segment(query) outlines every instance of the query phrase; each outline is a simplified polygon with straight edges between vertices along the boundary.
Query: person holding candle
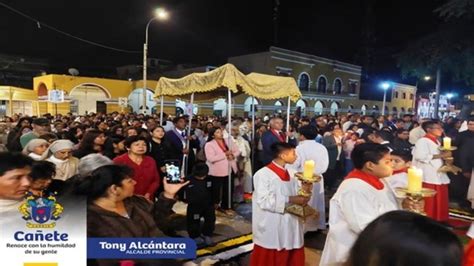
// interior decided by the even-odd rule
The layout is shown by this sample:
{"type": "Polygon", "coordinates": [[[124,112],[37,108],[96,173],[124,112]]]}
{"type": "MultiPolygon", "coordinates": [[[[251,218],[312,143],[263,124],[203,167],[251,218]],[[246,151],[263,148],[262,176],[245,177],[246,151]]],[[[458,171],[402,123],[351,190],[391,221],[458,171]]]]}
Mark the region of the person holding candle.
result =
{"type": "MultiPolygon", "coordinates": [[[[447,222],[449,217],[448,206],[449,201],[448,196],[448,187],[450,180],[446,173],[443,173],[438,171],[443,165],[443,160],[452,156],[450,151],[446,151],[440,150],[441,144],[439,140],[443,133],[443,129],[439,123],[434,121],[427,121],[422,124],[423,130],[427,133],[424,137],[419,139],[416,143],[413,152],[413,165],[423,171],[423,188],[435,189],[436,193],[435,197],[425,198],[425,211],[429,217],[442,222],[447,222]]],[[[450,145],[450,140],[446,140],[445,144],[450,145]]]]}
{"type": "Polygon", "coordinates": [[[371,222],[381,215],[390,211],[402,209],[420,209],[419,204],[415,204],[409,199],[404,199],[400,206],[393,195],[394,194],[383,179],[393,174],[392,162],[388,148],[380,144],[372,143],[364,143],[356,146],[351,154],[355,169],[349,173],[336,192],[330,201],[329,222],[329,230],[320,262],[320,266],[338,265],[342,265],[346,262],[351,247],[362,230],[371,222]]]}
{"type": "MultiPolygon", "coordinates": [[[[326,172],[329,164],[329,156],[326,147],[315,141],[317,134],[316,128],[311,126],[304,126],[299,129],[300,136],[299,137],[299,143],[296,149],[297,158],[295,162],[288,166],[299,172],[307,169],[308,175],[312,176],[313,174],[320,175],[326,172]]],[[[312,196],[308,204],[310,206],[319,211],[319,217],[308,217],[305,223],[304,232],[322,230],[326,229],[325,200],[324,180],[322,178],[321,181],[313,184],[312,196]]]]}
{"type": "Polygon", "coordinates": [[[284,265],[301,266],[305,265],[304,246],[304,239],[303,222],[296,216],[289,213],[285,212],[285,207],[289,204],[296,204],[304,207],[309,201],[308,197],[297,195],[300,188],[309,194],[312,190],[312,183],[303,183],[302,186],[296,177],[295,179],[293,169],[285,169],[286,164],[293,164],[296,160],[296,154],[295,147],[291,144],[280,142],[272,144],[271,149],[274,160],[272,162],[258,171],[254,176],[254,190],[252,202],[252,227],[254,247],[250,260],[250,266],[271,266],[284,265]]]}

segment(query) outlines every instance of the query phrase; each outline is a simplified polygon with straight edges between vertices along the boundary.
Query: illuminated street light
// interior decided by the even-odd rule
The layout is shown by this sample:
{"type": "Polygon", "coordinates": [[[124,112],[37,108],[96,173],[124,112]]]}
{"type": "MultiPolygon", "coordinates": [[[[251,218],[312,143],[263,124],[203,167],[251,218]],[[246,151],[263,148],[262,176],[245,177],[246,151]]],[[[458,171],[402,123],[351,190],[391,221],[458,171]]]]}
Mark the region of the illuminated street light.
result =
{"type": "Polygon", "coordinates": [[[380,85],[380,86],[384,91],[383,103],[382,110],[382,115],[385,115],[386,97],[387,90],[390,88],[390,83],[388,82],[382,82],[380,85]]]}
{"type": "Polygon", "coordinates": [[[431,77],[429,76],[424,76],[424,80],[427,81],[431,80],[431,77]]]}
{"type": "MultiPolygon", "coordinates": [[[[168,12],[163,8],[157,8],[155,11],[155,16],[149,20],[146,26],[145,35],[145,40],[143,54],[143,110],[143,114],[146,114],[147,110],[147,61],[148,39],[148,33],[149,27],[152,21],[157,20],[167,20],[169,16],[168,12]]],[[[160,123],[162,123],[162,115],[160,115],[160,123]]]]}

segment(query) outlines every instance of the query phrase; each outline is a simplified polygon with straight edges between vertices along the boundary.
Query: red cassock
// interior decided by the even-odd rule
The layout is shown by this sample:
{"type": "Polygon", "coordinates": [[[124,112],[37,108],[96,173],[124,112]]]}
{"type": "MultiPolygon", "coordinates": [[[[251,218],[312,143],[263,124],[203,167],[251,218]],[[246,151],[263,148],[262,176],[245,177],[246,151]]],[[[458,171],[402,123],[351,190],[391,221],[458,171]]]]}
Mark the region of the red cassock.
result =
{"type": "Polygon", "coordinates": [[[286,250],[267,249],[259,246],[255,244],[250,260],[250,266],[304,266],[305,262],[304,247],[298,249],[286,250]]]}
{"type": "Polygon", "coordinates": [[[449,205],[448,190],[448,184],[442,184],[438,185],[434,184],[423,183],[423,187],[435,190],[436,192],[435,196],[431,197],[425,198],[425,211],[427,214],[427,216],[437,221],[442,221],[440,222],[448,221],[449,217],[449,208],[448,203],[449,205]]]}

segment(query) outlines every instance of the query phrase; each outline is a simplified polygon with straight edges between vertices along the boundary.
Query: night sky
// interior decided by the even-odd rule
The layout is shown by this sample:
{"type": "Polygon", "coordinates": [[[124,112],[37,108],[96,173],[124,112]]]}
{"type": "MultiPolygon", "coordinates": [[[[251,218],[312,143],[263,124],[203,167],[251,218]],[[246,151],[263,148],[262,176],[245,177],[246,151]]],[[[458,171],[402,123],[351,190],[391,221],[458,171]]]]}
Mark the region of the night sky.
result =
{"type": "MultiPolygon", "coordinates": [[[[5,3],[42,22],[79,37],[106,45],[138,52],[134,53],[115,52],[83,43],[50,30],[45,27],[38,28],[36,23],[0,6],[0,53],[16,54],[46,58],[58,69],[73,67],[98,71],[113,72],[118,65],[141,64],[145,27],[155,7],[162,6],[167,8],[171,16],[167,22],[153,22],[150,28],[149,57],[165,59],[178,63],[192,63],[200,65],[219,65],[226,62],[227,57],[267,50],[274,42],[274,28],[273,19],[275,0],[232,1],[200,0],[135,0],[131,1],[91,0],[70,1],[58,0],[34,1],[0,0],[5,3]]],[[[370,74],[372,79],[391,79],[401,82],[400,73],[393,56],[409,42],[423,35],[436,30],[440,21],[432,11],[444,1],[437,0],[401,0],[397,1],[357,0],[324,0],[314,1],[292,0],[279,0],[278,41],[276,46],[363,65],[366,59],[364,34],[370,32],[375,35],[369,50],[373,57],[370,74]],[[371,5],[374,12],[368,11],[371,5]]]]}

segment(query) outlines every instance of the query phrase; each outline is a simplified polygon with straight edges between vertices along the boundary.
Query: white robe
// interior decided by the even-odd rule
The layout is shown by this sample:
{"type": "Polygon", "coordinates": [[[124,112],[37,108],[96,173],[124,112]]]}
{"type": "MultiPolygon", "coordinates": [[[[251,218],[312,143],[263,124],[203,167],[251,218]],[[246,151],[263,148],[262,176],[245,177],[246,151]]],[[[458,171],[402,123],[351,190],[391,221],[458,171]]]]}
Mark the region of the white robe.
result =
{"type": "Polygon", "coordinates": [[[439,145],[435,143],[431,140],[425,137],[423,137],[417,141],[413,150],[413,166],[422,169],[423,173],[423,182],[436,185],[445,184],[449,184],[450,180],[446,173],[437,172],[439,171],[437,170],[443,166],[443,159],[433,159],[433,156],[440,154],[439,145]]]}
{"type": "MultiPolygon", "coordinates": [[[[296,147],[297,159],[292,165],[288,165],[287,168],[291,168],[298,172],[303,171],[304,163],[307,160],[313,160],[315,163],[315,168],[314,173],[320,175],[326,172],[329,164],[328,152],[325,146],[322,145],[313,140],[305,140],[300,142],[298,146],[296,147]]],[[[324,178],[320,182],[313,184],[313,193],[308,205],[319,211],[319,217],[318,219],[311,217],[305,221],[305,232],[311,231],[315,231],[319,229],[323,230],[326,229],[325,200],[324,178]]]]}
{"type": "Polygon", "coordinates": [[[288,250],[301,248],[304,243],[303,223],[295,216],[285,212],[285,206],[288,204],[289,196],[295,196],[300,187],[298,180],[294,176],[294,172],[292,169],[288,170],[291,177],[289,181],[282,181],[273,171],[266,167],[262,167],[254,176],[254,191],[252,199],[252,223],[253,241],[255,244],[267,249],[274,249],[279,250],[286,249],[288,250]]]}
{"type": "Polygon", "coordinates": [[[385,179],[385,180],[393,191],[395,191],[396,188],[406,188],[408,184],[408,176],[406,172],[400,172],[402,173],[393,174],[393,175],[386,178],[385,179]]]}
{"type": "Polygon", "coordinates": [[[349,252],[361,231],[372,221],[381,215],[387,212],[399,209],[397,204],[388,185],[384,181],[384,189],[378,190],[361,179],[351,178],[343,181],[331,200],[330,200],[329,223],[329,230],[320,261],[320,266],[341,265],[348,259],[349,252]]]}

